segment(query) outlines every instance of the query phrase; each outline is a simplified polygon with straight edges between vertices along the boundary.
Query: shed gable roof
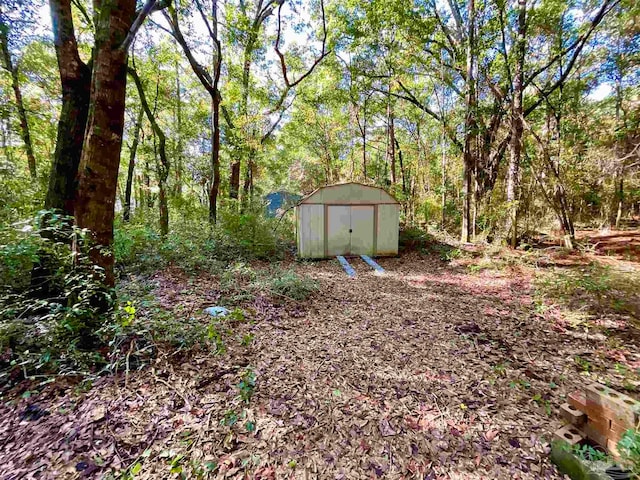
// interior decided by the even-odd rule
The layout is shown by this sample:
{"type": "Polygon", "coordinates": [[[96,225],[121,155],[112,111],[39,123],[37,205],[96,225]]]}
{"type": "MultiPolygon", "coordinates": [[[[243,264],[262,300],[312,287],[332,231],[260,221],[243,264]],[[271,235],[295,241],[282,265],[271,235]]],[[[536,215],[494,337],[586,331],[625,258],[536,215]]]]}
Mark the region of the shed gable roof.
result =
{"type": "Polygon", "coordinates": [[[354,182],[331,185],[319,188],[301,200],[299,204],[342,204],[346,205],[353,204],[400,204],[396,199],[382,188],[362,184],[354,182]]]}

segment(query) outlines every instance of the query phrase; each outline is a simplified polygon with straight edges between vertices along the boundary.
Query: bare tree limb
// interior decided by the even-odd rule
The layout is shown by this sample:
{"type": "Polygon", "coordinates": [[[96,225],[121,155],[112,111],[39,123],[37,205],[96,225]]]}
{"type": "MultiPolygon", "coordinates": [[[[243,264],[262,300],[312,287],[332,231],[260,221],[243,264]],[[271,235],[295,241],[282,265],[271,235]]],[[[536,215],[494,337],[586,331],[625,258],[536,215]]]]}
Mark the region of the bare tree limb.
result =
{"type": "Polygon", "coordinates": [[[557,61],[572,50],[574,52],[565,69],[561,76],[555,83],[545,90],[541,91],[538,99],[524,111],[524,117],[526,117],[536,109],[551,93],[564,84],[569,75],[572,73],[573,67],[592,33],[601,22],[604,17],[618,4],[620,0],[605,0],[594,18],[591,22],[589,29],[566,49],[555,57],[543,67],[532,74],[524,84],[524,89],[541,73],[547,69],[557,61]]]}
{"type": "Polygon", "coordinates": [[[290,90],[295,87],[311,74],[323,59],[332,52],[326,49],[327,32],[326,19],[324,4],[324,0],[320,0],[321,12],[322,18],[323,34],[321,52],[319,56],[314,61],[307,71],[301,75],[298,79],[292,81],[288,75],[288,71],[284,54],[280,51],[281,29],[281,11],[285,1],[280,0],[279,3],[277,19],[277,34],[274,49],[279,58],[284,81],[285,81],[285,88],[276,104],[268,113],[274,113],[280,109],[286,98],[290,90]]]}

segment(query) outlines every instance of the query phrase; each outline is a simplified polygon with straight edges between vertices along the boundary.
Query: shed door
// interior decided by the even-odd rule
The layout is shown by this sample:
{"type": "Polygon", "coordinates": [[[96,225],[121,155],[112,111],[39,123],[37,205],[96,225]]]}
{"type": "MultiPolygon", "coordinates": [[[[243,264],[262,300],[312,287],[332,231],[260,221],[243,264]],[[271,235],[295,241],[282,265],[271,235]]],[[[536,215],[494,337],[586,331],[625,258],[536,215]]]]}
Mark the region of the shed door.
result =
{"type": "Polygon", "coordinates": [[[328,206],[327,233],[327,252],[329,256],[349,254],[350,249],[351,207],[347,206],[328,206]]]}
{"type": "Polygon", "coordinates": [[[374,206],[366,205],[368,206],[328,206],[327,235],[327,252],[329,256],[340,255],[358,255],[365,254],[369,255],[373,254],[374,232],[374,206]]]}
{"type": "Polygon", "coordinates": [[[353,255],[373,255],[374,233],[374,206],[351,206],[351,240],[350,253],[353,255]]]}

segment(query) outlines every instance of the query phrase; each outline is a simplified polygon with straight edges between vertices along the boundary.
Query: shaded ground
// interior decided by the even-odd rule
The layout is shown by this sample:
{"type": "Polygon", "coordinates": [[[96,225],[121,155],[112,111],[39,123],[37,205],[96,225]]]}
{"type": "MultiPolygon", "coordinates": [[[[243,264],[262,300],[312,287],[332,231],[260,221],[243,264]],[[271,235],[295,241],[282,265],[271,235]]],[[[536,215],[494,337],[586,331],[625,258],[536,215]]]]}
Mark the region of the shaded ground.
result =
{"type": "Polygon", "coordinates": [[[632,260],[636,261],[640,260],[640,230],[615,230],[608,233],[583,231],[577,233],[577,239],[587,241],[592,247],[595,253],[599,255],[603,255],[612,256],[626,260],[632,260]]]}
{"type": "MultiPolygon", "coordinates": [[[[388,275],[378,276],[359,259],[352,262],[359,276],[349,280],[335,261],[295,265],[296,270],[318,279],[322,291],[302,304],[259,297],[244,303],[247,321],[225,324],[225,354],[160,357],[151,369],[103,379],[85,394],[48,388],[38,396],[0,405],[0,478],[114,478],[111,472],[127,470],[138,478],[170,478],[181,473],[190,478],[313,478],[360,479],[381,478],[520,479],[561,478],[547,459],[547,441],[560,425],[556,410],[568,394],[585,383],[585,378],[609,383],[616,388],[636,388],[632,374],[640,367],[640,338],[624,317],[602,327],[606,332],[569,323],[556,305],[543,306],[533,292],[531,270],[518,267],[469,273],[468,265],[448,265],[435,256],[405,255],[401,258],[380,260],[388,275]]],[[[163,305],[177,314],[199,317],[201,309],[219,298],[217,279],[205,277],[195,282],[173,271],[157,276],[155,292],[163,305]]]]}

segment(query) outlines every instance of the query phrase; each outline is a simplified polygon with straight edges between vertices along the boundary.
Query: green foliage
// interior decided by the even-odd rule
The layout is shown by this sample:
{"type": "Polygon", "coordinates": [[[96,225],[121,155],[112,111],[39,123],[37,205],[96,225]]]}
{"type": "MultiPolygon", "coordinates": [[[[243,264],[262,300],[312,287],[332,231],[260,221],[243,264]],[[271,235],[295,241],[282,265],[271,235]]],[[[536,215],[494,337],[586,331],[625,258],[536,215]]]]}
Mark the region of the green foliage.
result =
{"type": "Polygon", "coordinates": [[[310,278],[301,276],[292,270],[276,271],[273,276],[269,276],[264,282],[258,285],[258,288],[264,287],[268,292],[273,294],[298,301],[304,300],[319,290],[318,282],[310,278]]]}
{"type": "Polygon", "coordinates": [[[584,460],[591,461],[605,461],[608,457],[606,453],[600,450],[596,449],[589,445],[585,444],[576,444],[571,447],[571,451],[580,458],[584,460]]]}
{"type": "Polygon", "coordinates": [[[623,437],[618,443],[618,447],[621,457],[622,464],[633,473],[634,477],[640,476],[640,431],[638,430],[631,429],[626,431],[623,437]]]}
{"type": "Polygon", "coordinates": [[[241,375],[241,380],[238,385],[239,394],[240,398],[243,402],[248,403],[253,395],[255,389],[256,383],[256,374],[251,368],[247,368],[241,375]]]}
{"type": "Polygon", "coordinates": [[[416,227],[410,226],[401,229],[399,233],[399,246],[402,250],[407,251],[417,250],[421,251],[426,249],[435,243],[435,239],[423,229],[416,227]]]}
{"type": "Polygon", "coordinates": [[[220,271],[230,262],[257,260],[267,260],[271,261],[283,258],[284,254],[292,240],[291,230],[282,227],[275,231],[278,220],[266,217],[262,211],[258,209],[239,214],[233,206],[220,209],[218,225],[212,227],[206,220],[206,213],[202,212],[202,218],[193,218],[187,213],[178,221],[170,223],[174,227],[165,238],[161,238],[154,225],[147,223],[140,217],[136,217],[129,223],[117,223],[114,235],[114,245],[113,249],[117,266],[124,269],[150,272],[173,264],[189,272],[207,271],[212,272],[220,271]]]}
{"type": "Polygon", "coordinates": [[[594,314],[601,314],[602,312],[625,313],[637,316],[640,312],[638,308],[638,292],[640,292],[640,277],[636,272],[616,269],[596,263],[592,263],[586,267],[553,270],[539,274],[535,283],[537,295],[543,299],[554,301],[594,314]]]}
{"type": "Polygon", "coordinates": [[[0,232],[0,278],[3,284],[3,293],[0,297],[0,351],[7,352],[0,364],[0,369],[6,372],[19,367],[25,375],[35,371],[62,371],[79,369],[95,369],[106,361],[96,350],[102,341],[98,332],[114,309],[114,292],[105,286],[103,272],[91,262],[87,254],[89,243],[86,233],[73,227],[69,218],[50,212],[42,212],[29,223],[23,223],[21,230],[5,229],[0,232]],[[71,248],[72,241],[76,246],[75,253],[71,248]]]}

